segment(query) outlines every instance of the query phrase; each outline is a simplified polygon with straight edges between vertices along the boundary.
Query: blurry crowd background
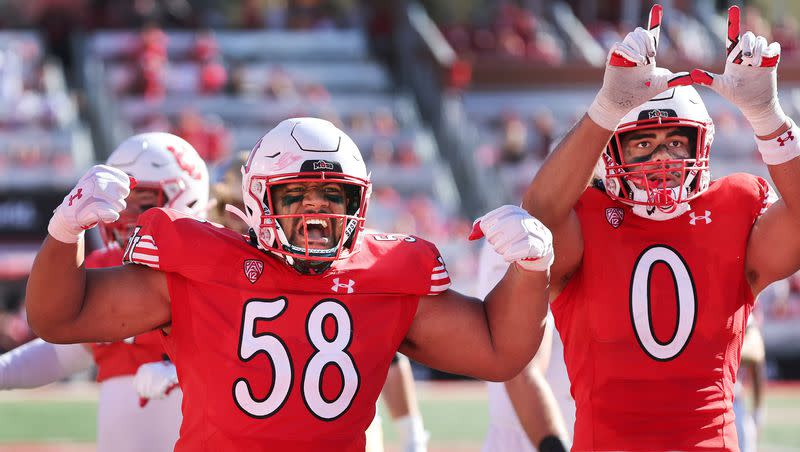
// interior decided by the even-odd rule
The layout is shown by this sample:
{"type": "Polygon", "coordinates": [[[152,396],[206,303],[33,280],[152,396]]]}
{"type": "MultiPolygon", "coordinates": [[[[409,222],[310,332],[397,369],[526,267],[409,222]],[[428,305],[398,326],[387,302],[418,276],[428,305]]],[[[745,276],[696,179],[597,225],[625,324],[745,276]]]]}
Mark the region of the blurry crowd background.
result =
{"type": "MultiPolygon", "coordinates": [[[[283,117],[309,115],[327,118],[351,135],[363,152],[375,186],[367,220],[372,228],[420,235],[441,247],[457,289],[471,294],[477,268],[477,245],[466,240],[473,217],[501,203],[518,203],[523,189],[561,135],[584,113],[599,86],[608,47],[644,21],[651,2],[632,0],[407,1],[309,0],[0,0],[0,301],[0,352],[32,338],[23,315],[24,281],[51,212],[85,169],[102,160],[129,134],[146,131],[170,131],[188,140],[208,162],[219,183],[227,168],[283,117]]],[[[658,62],[676,71],[701,67],[717,70],[723,65],[726,2],[710,0],[662,1],[666,9],[658,62]]],[[[783,50],[780,77],[782,104],[789,115],[800,118],[800,6],[793,1],[745,1],[742,27],[781,43],[783,50]]],[[[800,275],[767,290],[758,317],[763,323],[772,378],[800,378],[800,275]]],[[[734,108],[705,89],[702,93],[717,127],[711,167],[715,178],[740,170],[767,176],[756,150],[749,126],[734,108]]]]}

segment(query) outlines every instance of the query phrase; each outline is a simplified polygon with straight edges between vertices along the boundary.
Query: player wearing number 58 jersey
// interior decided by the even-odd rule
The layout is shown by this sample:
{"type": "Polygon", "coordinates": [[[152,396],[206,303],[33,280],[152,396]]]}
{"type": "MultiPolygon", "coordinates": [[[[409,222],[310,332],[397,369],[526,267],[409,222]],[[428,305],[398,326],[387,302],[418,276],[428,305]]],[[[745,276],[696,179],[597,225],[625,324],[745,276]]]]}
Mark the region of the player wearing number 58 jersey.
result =
{"type": "Polygon", "coordinates": [[[415,315],[420,297],[445,292],[451,281],[436,248],[428,242],[409,236],[365,233],[360,251],[329,271],[316,275],[305,275],[249,245],[238,233],[173,212],[154,209],[142,216],[127,256],[128,262],[156,266],[166,274],[171,296],[173,328],[164,342],[178,369],[184,397],[199,407],[186,410],[178,450],[226,450],[234,445],[240,450],[263,448],[259,432],[266,427],[293,441],[284,444],[277,436],[270,440],[270,448],[287,451],[299,439],[325,448],[349,450],[347,446],[368,427],[390,364],[415,315]]]}
{"type": "Polygon", "coordinates": [[[553,230],[556,260],[552,268],[551,308],[565,347],[565,360],[577,409],[573,450],[686,451],[738,451],[733,409],[733,391],[745,327],[755,297],[765,286],[800,269],[800,158],[800,131],[781,109],[777,98],[775,70],[781,46],[747,32],[739,39],[739,8],[730,8],[727,63],[724,74],[716,75],[696,70],[689,74],[674,74],[654,66],[662,8],[654,6],[648,31],[640,27],[611,49],[601,90],[587,113],[539,170],[522,204],[553,230]],[[686,83],[706,84],[737,106],[753,126],[757,146],[783,199],[777,200],[764,179],[742,174],[711,181],[708,159],[715,128],[698,93],[686,83]]]}
{"type": "Polygon", "coordinates": [[[256,144],[242,169],[243,220],[250,228],[246,236],[168,209],[152,209],[141,216],[122,258],[133,265],[88,272],[82,266],[82,231],[98,222],[114,221],[124,204],[131,182],[125,173],[99,165],[90,170],[56,210],[48,228],[49,234],[35,261],[28,284],[28,318],[35,331],[50,341],[67,342],[120,339],[160,327],[183,389],[183,421],[176,451],[209,451],[359,451],[365,448],[365,431],[374,416],[376,401],[395,351],[435,368],[496,381],[511,378],[531,359],[541,340],[547,308],[548,270],[553,260],[552,235],[541,223],[517,206],[503,206],[481,217],[475,227],[507,262],[514,263],[483,303],[450,290],[447,269],[434,245],[405,235],[365,233],[364,221],[372,184],[358,149],[349,137],[326,120],[298,117],[281,122],[256,144]]]}

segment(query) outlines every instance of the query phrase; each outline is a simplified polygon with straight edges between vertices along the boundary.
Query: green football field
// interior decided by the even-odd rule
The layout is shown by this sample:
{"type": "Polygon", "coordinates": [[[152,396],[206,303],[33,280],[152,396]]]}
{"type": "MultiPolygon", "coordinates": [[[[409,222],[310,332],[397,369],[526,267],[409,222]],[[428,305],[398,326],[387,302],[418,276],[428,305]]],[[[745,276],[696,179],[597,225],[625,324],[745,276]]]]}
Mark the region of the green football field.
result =
{"type": "MultiPolygon", "coordinates": [[[[53,386],[39,390],[0,392],[0,451],[89,451],[95,436],[96,394],[90,387],[77,391],[53,386]]],[[[421,383],[418,388],[421,407],[427,429],[431,432],[431,452],[478,452],[485,432],[488,418],[486,394],[482,383],[443,383],[429,384],[421,383]]],[[[772,386],[767,393],[767,422],[761,442],[761,451],[771,452],[800,451],[800,386],[772,386]]],[[[383,411],[384,431],[389,451],[396,451],[396,436],[387,414],[383,411]]]]}

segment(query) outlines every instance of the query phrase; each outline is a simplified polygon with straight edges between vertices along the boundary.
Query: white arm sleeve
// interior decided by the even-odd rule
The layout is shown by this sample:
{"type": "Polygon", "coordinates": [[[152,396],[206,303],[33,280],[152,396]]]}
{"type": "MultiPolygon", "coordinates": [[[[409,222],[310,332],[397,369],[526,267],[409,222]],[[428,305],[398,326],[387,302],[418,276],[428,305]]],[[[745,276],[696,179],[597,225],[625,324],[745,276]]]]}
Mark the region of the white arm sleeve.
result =
{"type": "Polygon", "coordinates": [[[80,344],[51,344],[38,338],[0,356],[0,389],[34,388],[58,381],[73,374],[90,368],[94,363],[91,353],[80,344]]]}

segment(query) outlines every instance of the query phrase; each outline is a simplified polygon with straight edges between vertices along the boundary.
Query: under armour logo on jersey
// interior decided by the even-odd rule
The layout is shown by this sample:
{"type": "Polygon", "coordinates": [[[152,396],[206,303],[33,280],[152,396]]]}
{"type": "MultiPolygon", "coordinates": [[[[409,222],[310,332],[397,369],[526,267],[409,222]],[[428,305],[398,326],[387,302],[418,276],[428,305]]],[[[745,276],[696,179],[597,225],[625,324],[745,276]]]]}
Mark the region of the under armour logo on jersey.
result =
{"type": "Polygon", "coordinates": [[[705,224],[710,224],[712,221],[711,216],[711,212],[705,209],[705,214],[701,216],[702,215],[697,215],[693,212],[689,212],[690,219],[689,222],[692,225],[696,225],[698,221],[705,221],[705,224]]]}
{"type": "Polygon", "coordinates": [[[346,289],[346,294],[350,294],[354,292],[354,287],[355,281],[349,278],[347,283],[340,283],[340,279],[338,277],[333,279],[333,285],[331,288],[332,291],[338,293],[340,289],[346,289]]]}
{"type": "Polygon", "coordinates": [[[780,137],[777,138],[777,140],[780,144],[781,147],[785,146],[786,141],[790,141],[794,140],[793,133],[792,135],[792,130],[790,130],[786,132],[786,138],[780,137]]]}
{"type": "Polygon", "coordinates": [[[77,192],[73,195],[70,195],[69,200],[69,206],[72,206],[75,199],[80,199],[82,196],[82,188],[78,188],[77,192]]]}
{"type": "Polygon", "coordinates": [[[263,272],[264,266],[263,261],[254,259],[248,259],[244,261],[244,273],[247,279],[253,284],[259,279],[263,272]]]}
{"type": "Polygon", "coordinates": [[[606,218],[608,222],[612,227],[616,229],[621,225],[624,218],[624,210],[619,207],[608,207],[605,211],[606,218]]]}

